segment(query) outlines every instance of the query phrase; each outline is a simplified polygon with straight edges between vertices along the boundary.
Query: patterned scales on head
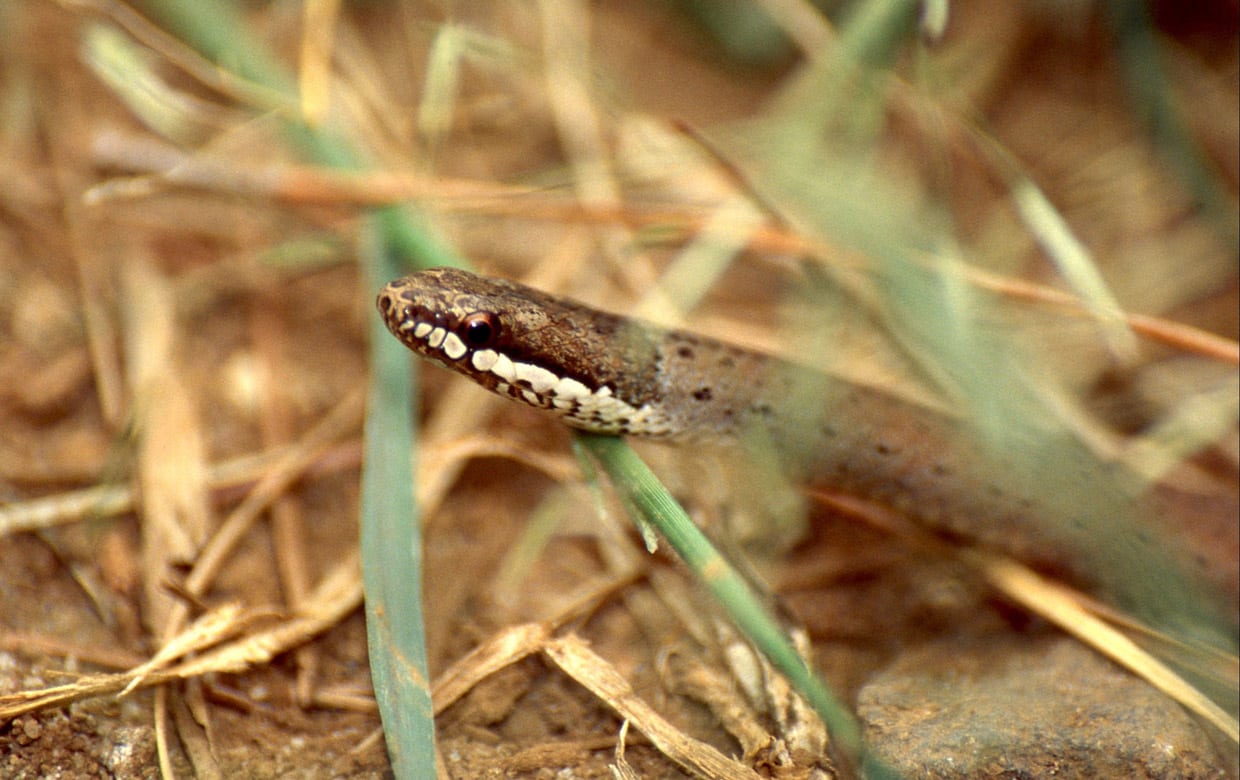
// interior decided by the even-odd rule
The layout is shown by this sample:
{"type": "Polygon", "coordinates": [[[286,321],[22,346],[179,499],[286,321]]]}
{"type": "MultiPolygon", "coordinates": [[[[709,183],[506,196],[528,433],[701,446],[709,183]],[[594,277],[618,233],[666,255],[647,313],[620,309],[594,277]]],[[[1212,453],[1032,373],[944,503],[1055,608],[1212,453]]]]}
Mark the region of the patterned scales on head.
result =
{"type": "Polygon", "coordinates": [[[512,282],[481,277],[455,269],[441,268],[419,272],[386,285],[376,302],[390,331],[415,352],[468,377],[499,394],[561,415],[569,425],[599,433],[656,436],[669,434],[673,427],[660,411],[658,383],[653,375],[655,338],[639,328],[626,327],[625,320],[512,282]],[[614,344],[623,339],[626,349],[615,349],[614,344]],[[613,357],[598,361],[600,355],[613,357]]]}

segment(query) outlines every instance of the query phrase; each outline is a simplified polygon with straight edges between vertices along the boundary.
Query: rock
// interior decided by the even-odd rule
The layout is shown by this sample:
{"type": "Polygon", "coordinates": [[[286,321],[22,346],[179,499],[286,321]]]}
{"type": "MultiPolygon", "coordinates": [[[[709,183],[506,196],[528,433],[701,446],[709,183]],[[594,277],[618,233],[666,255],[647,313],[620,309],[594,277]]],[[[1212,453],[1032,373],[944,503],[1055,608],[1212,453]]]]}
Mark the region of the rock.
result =
{"type": "Polygon", "coordinates": [[[904,654],[864,686],[859,694],[858,710],[872,749],[910,778],[1125,778],[1228,778],[1234,770],[1217,752],[1203,728],[1175,702],[1072,639],[1057,637],[1016,640],[978,637],[933,644],[904,654]]]}

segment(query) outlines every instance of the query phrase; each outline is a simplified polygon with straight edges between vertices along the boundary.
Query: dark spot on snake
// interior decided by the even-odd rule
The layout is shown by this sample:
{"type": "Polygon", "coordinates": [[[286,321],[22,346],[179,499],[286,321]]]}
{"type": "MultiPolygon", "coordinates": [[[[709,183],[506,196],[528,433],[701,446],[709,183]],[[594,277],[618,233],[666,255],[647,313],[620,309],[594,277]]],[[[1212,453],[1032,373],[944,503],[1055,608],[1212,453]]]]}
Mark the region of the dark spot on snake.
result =
{"type": "Polygon", "coordinates": [[[692,396],[695,400],[702,401],[709,401],[712,397],[712,392],[710,387],[702,387],[693,392],[692,396]]]}
{"type": "Polygon", "coordinates": [[[683,345],[677,348],[677,355],[681,358],[687,360],[694,358],[694,351],[691,347],[683,345]]]}
{"type": "Polygon", "coordinates": [[[766,402],[758,402],[751,407],[751,411],[756,414],[765,417],[769,417],[773,415],[774,411],[772,405],[766,402]]]}
{"type": "Polygon", "coordinates": [[[889,445],[883,442],[878,442],[875,447],[876,452],[881,455],[889,455],[893,453],[894,449],[889,445]]]}

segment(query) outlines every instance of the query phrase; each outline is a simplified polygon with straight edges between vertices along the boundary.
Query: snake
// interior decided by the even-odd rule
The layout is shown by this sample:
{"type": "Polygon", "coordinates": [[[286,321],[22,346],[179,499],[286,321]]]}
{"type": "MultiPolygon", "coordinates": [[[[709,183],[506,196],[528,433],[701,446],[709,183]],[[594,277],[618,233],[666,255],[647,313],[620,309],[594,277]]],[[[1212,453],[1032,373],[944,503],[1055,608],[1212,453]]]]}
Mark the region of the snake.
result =
{"type": "MultiPolygon", "coordinates": [[[[685,330],[662,327],[517,283],[453,268],[433,268],[390,282],[377,294],[377,307],[389,331],[413,352],[498,394],[554,415],[571,427],[594,433],[676,442],[734,440],[759,443],[758,450],[773,454],[795,480],[883,506],[940,535],[988,547],[1089,580],[1098,580],[1099,557],[1119,567],[1118,590],[1131,589],[1131,569],[1164,563],[1156,544],[1128,524],[1142,510],[1110,478],[1109,467],[1084,458],[1065,463],[1059,449],[997,452],[981,445],[961,415],[929,407],[882,388],[842,379],[792,361],[685,330]],[[1082,555],[1082,538],[1117,529],[1097,556],[1082,555]]],[[[1173,589],[1153,576],[1121,602],[1172,596],[1173,589]]]]}

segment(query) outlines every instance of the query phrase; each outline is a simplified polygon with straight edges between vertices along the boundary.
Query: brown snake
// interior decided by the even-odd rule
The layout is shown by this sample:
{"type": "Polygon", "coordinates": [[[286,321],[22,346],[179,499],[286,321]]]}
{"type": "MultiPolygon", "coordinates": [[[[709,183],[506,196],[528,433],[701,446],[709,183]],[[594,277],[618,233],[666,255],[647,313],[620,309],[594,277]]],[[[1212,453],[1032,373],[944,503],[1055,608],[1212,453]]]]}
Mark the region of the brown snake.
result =
{"type": "MultiPolygon", "coordinates": [[[[1081,534],[1123,529],[1102,554],[1125,570],[1154,564],[1159,554],[1126,523],[1139,512],[1136,503],[1117,488],[1105,464],[1065,468],[1058,451],[993,452],[978,446],[961,421],[876,389],[832,378],[774,357],[684,331],[665,329],[599,310],[512,282],[443,267],[419,272],[388,284],[378,296],[377,305],[390,331],[414,352],[465,376],[492,391],[560,416],[569,425],[592,432],[676,440],[729,437],[761,440],[804,480],[884,505],[934,530],[956,535],[1033,560],[1068,568],[1085,579],[1114,579],[1094,570],[1098,557],[1081,562],[1081,534]]],[[[1125,601],[1179,596],[1137,588],[1125,601]]],[[[1129,590],[1127,583],[1110,581],[1117,591],[1129,590]]]]}

